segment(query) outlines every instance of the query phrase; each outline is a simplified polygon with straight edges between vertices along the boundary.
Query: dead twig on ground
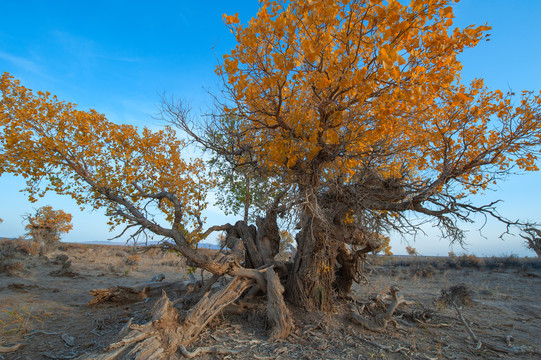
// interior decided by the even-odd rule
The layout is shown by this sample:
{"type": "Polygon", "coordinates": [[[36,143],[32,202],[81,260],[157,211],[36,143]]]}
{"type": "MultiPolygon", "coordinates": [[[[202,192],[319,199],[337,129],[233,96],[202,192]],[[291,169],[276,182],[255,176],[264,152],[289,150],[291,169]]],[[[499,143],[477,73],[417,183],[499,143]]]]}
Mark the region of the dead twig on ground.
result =
{"type": "Polygon", "coordinates": [[[407,304],[403,297],[399,297],[398,294],[399,288],[393,285],[390,290],[390,295],[392,300],[384,314],[378,314],[373,316],[373,319],[368,319],[359,315],[352,311],[350,314],[350,317],[353,322],[360,325],[365,328],[372,331],[379,332],[384,331],[389,323],[393,324],[394,327],[397,327],[397,322],[393,319],[393,315],[399,305],[403,304],[407,304]]]}

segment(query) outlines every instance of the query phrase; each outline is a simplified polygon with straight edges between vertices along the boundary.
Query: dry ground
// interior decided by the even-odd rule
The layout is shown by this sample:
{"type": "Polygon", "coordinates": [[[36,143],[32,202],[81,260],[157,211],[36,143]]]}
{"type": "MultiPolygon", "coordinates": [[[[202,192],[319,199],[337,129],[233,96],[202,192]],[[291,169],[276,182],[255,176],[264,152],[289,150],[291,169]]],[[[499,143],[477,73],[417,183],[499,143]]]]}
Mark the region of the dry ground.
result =
{"type": "MultiPolygon", "coordinates": [[[[462,258],[373,258],[366,268],[367,282],[355,287],[353,299],[338,301],[333,314],[315,312],[307,314],[290,305],[296,328],[287,340],[273,343],[266,342],[267,326],[264,307],[242,314],[224,314],[215,319],[193,347],[214,345],[243,350],[233,355],[204,355],[200,359],[488,359],[495,358],[532,359],[541,358],[541,328],[541,265],[538,260],[462,258]],[[370,332],[350,323],[346,315],[353,301],[369,302],[371,298],[384,295],[392,284],[400,287],[402,296],[413,304],[399,307],[396,328],[391,326],[383,333],[370,332]],[[435,302],[442,288],[464,283],[472,294],[472,302],[461,310],[479,340],[505,347],[511,346],[528,352],[521,354],[507,354],[486,349],[475,350],[454,310],[435,302]]],[[[121,285],[128,286],[144,283],[159,274],[165,274],[165,281],[188,280],[185,263],[176,254],[155,250],[135,256],[132,248],[115,246],[63,244],[60,249],[42,258],[25,253],[33,251],[26,243],[3,242],[0,246],[0,344],[6,346],[23,343],[17,351],[0,355],[0,359],[71,359],[82,354],[99,350],[116,340],[119,332],[131,317],[134,323],[145,323],[156,297],[130,304],[87,307],[91,299],[90,290],[121,285]],[[63,271],[59,255],[66,255],[72,264],[63,271]]]]}

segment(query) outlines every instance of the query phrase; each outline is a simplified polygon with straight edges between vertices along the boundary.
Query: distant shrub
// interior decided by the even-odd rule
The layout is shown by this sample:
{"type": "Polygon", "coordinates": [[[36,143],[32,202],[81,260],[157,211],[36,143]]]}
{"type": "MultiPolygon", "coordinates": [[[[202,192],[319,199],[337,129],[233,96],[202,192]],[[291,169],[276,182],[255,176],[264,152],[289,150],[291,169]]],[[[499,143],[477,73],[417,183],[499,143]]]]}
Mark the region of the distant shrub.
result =
{"type": "Polygon", "coordinates": [[[484,261],[476,256],[472,254],[469,255],[465,254],[459,257],[458,256],[458,261],[461,266],[464,267],[469,267],[480,268],[484,266],[484,261]]]}
{"type": "Polygon", "coordinates": [[[418,254],[417,250],[414,248],[409,246],[405,246],[407,247],[405,248],[408,254],[408,255],[413,256],[417,256],[418,254]]]}
{"type": "Polygon", "coordinates": [[[34,215],[26,214],[25,219],[28,223],[25,228],[32,237],[32,238],[39,246],[39,255],[44,255],[48,252],[58,247],[60,243],[61,234],[66,233],[72,230],[73,226],[71,223],[72,215],[60,210],[55,210],[50,206],[44,206],[38,209],[34,215]]]}
{"type": "Polygon", "coordinates": [[[141,259],[140,255],[138,254],[133,254],[129,256],[128,257],[125,261],[125,264],[128,265],[136,265],[141,259]]]}
{"type": "Polygon", "coordinates": [[[409,270],[411,275],[415,277],[420,277],[424,278],[431,277],[436,274],[437,269],[432,265],[427,263],[422,263],[424,264],[418,263],[420,264],[415,264],[410,267],[409,270]]]}
{"type": "Polygon", "coordinates": [[[0,256],[5,256],[3,257],[12,256],[17,254],[24,255],[36,255],[38,252],[38,247],[36,243],[23,239],[25,238],[20,238],[15,240],[6,240],[0,241],[0,256]]]}

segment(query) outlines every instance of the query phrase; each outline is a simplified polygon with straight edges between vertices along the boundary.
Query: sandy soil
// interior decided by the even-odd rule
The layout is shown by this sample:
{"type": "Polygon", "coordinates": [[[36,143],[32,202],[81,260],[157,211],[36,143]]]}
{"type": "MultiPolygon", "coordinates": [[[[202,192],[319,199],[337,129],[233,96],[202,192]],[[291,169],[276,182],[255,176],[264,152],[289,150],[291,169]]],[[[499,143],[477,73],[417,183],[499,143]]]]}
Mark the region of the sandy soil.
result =
{"type": "MultiPolygon", "coordinates": [[[[412,259],[405,261],[396,258],[390,260],[374,259],[366,272],[368,282],[355,286],[352,299],[337,301],[334,313],[306,313],[290,305],[296,328],[286,341],[266,342],[268,329],[264,307],[242,314],[224,314],[218,317],[202,332],[200,340],[191,347],[217,345],[241,351],[232,355],[203,355],[200,359],[488,359],[496,358],[517,359],[541,359],[541,341],[541,266],[538,261],[524,264],[503,259],[498,263],[483,264],[483,259],[476,259],[468,268],[447,260],[412,259]],[[400,306],[396,313],[397,327],[390,326],[384,333],[371,332],[351,323],[347,315],[353,301],[370,303],[376,296],[383,297],[392,285],[398,285],[402,296],[412,304],[400,306]],[[484,348],[476,350],[454,310],[435,301],[443,288],[463,283],[471,292],[471,303],[461,309],[472,330],[481,341],[517,351],[514,355],[484,348]]],[[[131,248],[112,246],[65,244],[58,250],[42,258],[26,254],[24,249],[4,246],[0,254],[0,344],[7,346],[22,343],[17,351],[0,354],[0,359],[72,359],[82,354],[100,350],[116,340],[120,329],[133,317],[133,323],[143,323],[149,320],[149,313],[157,297],[152,297],[131,304],[86,306],[93,297],[88,293],[92,289],[107,288],[120,285],[131,286],[149,281],[158,274],[165,274],[165,281],[188,280],[183,260],[172,253],[155,250],[135,256],[131,248]],[[66,255],[71,264],[62,268],[66,255]]]]}

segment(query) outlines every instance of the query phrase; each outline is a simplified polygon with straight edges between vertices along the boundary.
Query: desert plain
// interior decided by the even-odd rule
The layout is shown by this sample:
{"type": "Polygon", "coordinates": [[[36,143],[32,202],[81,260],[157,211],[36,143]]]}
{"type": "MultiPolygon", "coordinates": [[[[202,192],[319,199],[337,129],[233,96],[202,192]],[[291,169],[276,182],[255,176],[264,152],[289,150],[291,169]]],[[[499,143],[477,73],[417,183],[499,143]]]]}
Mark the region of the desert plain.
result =
{"type": "MultiPolygon", "coordinates": [[[[365,262],[363,275],[355,286],[351,297],[335,300],[334,312],[305,312],[289,304],[295,328],[286,340],[269,342],[265,307],[258,306],[228,309],[213,319],[190,349],[206,346],[216,346],[231,350],[230,354],[207,354],[196,357],[200,359],[525,359],[541,359],[541,261],[534,258],[501,257],[497,258],[479,258],[471,255],[455,257],[425,257],[369,256],[365,262]],[[393,323],[382,332],[370,331],[350,321],[350,309],[362,309],[368,305],[374,312],[384,311],[390,300],[386,298],[392,285],[408,303],[400,305],[393,315],[393,323]],[[441,302],[442,290],[462,285],[467,292],[465,301],[460,308],[461,314],[482,346],[473,342],[454,308],[441,302]]],[[[193,272],[176,253],[140,247],[62,243],[59,248],[43,256],[37,256],[28,242],[20,240],[0,240],[0,331],[1,359],[73,359],[86,354],[99,352],[118,340],[127,323],[142,324],[149,321],[152,308],[162,293],[158,291],[149,291],[142,296],[131,299],[107,297],[98,300],[91,290],[124,288],[142,289],[147,284],[185,284],[180,290],[167,293],[171,300],[182,297],[182,291],[197,292],[211,277],[210,273],[193,272]]],[[[181,301],[175,305],[182,312],[187,310],[181,301]]],[[[212,289],[222,286],[226,279],[214,283],[212,289]]]]}

